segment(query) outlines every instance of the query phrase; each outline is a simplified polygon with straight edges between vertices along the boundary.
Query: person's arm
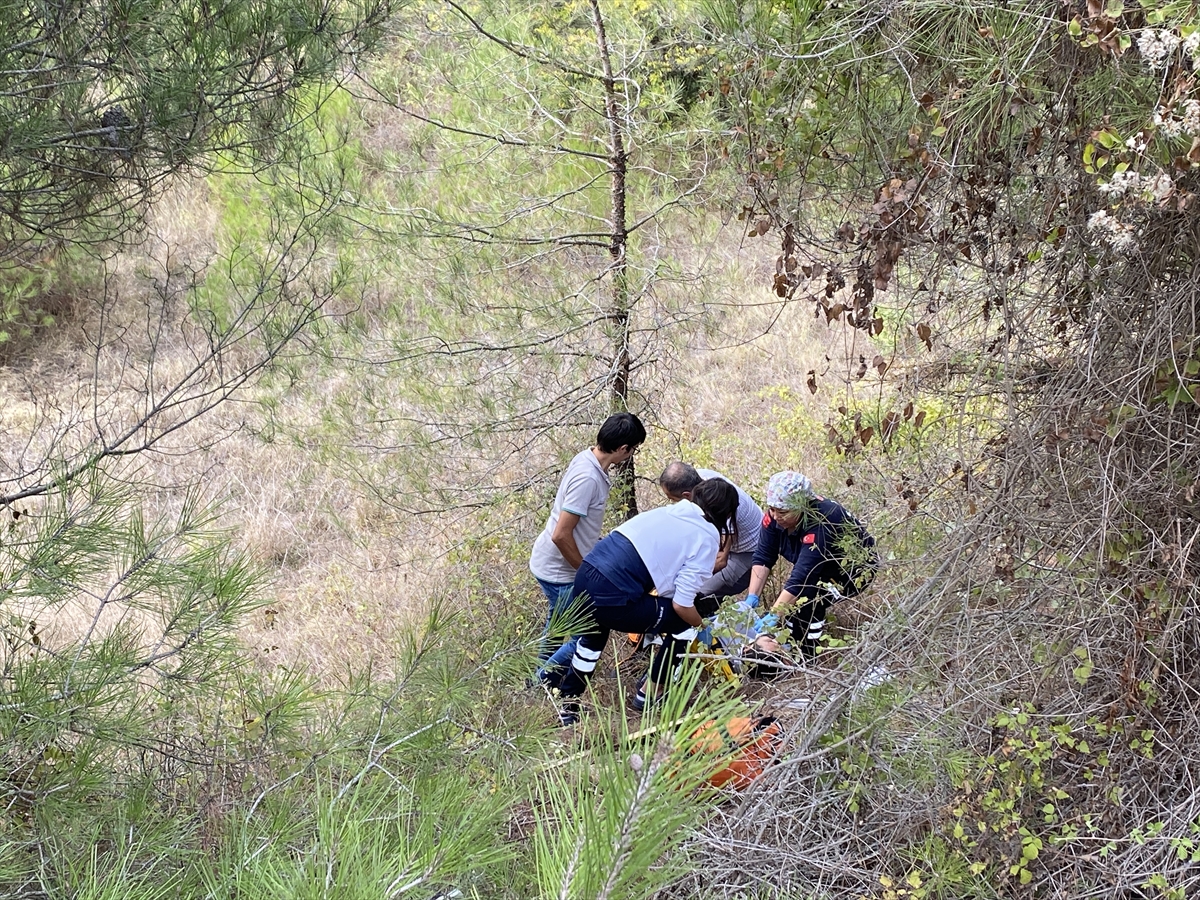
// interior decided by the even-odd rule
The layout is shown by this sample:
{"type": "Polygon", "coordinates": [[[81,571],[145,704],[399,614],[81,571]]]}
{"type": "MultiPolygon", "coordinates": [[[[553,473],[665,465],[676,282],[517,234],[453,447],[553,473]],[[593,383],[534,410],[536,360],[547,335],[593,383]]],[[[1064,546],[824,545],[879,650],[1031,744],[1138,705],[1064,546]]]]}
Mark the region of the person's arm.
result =
{"type": "Polygon", "coordinates": [[[784,619],[794,608],[797,600],[797,595],[790,592],[786,589],[780,591],[778,598],[775,601],[769,608],[770,612],[774,613],[780,620],[784,619]]]}
{"type": "Polygon", "coordinates": [[[675,585],[672,598],[673,608],[683,621],[694,627],[702,627],[704,618],[693,607],[701,585],[709,578],[713,560],[720,549],[719,539],[715,532],[706,539],[699,541],[689,554],[675,578],[675,585]]]}
{"type": "Polygon", "coordinates": [[[770,567],[763,565],[753,565],[751,571],[751,577],[748,589],[748,595],[760,596],[771,570],[770,567]]]}
{"type": "MultiPolygon", "coordinates": [[[[764,569],[762,580],[757,584],[760,590],[767,575],[775,564],[779,557],[781,541],[784,533],[782,529],[777,526],[769,516],[764,515],[758,535],[758,539],[752,560],[753,570],[764,569]]],[[[752,586],[751,593],[758,593],[752,586]]]]}
{"type": "Polygon", "coordinates": [[[778,558],[781,539],[783,534],[782,529],[776,527],[769,516],[764,515],[759,532],[758,540],[752,560],[751,577],[748,589],[748,598],[755,598],[753,602],[757,603],[771,570],[778,558]]]}
{"type": "Polygon", "coordinates": [[[574,531],[581,518],[578,514],[562,511],[559,516],[551,536],[552,542],[569,565],[575,569],[579,568],[583,560],[574,537],[574,531]]]}
{"type": "Polygon", "coordinates": [[[713,574],[720,572],[727,566],[731,549],[732,539],[732,535],[723,535],[713,568],[713,574]]]}

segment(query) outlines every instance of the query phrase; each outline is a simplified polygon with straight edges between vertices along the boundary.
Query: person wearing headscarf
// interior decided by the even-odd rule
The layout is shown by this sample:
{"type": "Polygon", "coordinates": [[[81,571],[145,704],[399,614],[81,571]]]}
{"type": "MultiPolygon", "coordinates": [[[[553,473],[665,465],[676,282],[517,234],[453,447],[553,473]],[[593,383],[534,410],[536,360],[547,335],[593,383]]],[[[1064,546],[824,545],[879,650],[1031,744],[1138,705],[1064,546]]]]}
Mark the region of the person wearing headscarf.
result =
{"type": "Polygon", "coordinates": [[[878,567],[874,539],[860,522],[839,503],[816,494],[808,477],[796,471],[782,471],[771,476],[767,485],[766,500],[767,511],[759,530],[746,603],[756,607],[766,580],[780,556],[792,563],[792,570],[776,600],[770,606],[770,612],[756,623],[768,628],[783,620],[806,656],[812,656],[823,633],[826,609],[837,596],[828,589],[831,585],[841,597],[857,594],[872,580],[878,567]]]}

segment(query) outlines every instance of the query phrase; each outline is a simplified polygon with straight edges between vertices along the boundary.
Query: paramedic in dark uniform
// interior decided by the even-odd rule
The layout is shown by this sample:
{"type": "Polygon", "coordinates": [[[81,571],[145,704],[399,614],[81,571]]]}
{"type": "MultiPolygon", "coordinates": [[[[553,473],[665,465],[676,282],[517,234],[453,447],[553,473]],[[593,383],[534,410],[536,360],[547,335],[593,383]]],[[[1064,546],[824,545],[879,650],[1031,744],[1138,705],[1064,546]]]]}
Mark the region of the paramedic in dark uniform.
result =
{"type": "Polygon", "coordinates": [[[778,621],[785,621],[805,656],[812,657],[823,632],[826,609],[835,598],[824,585],[831,585],[845,598],[857,594],[872,580],[879,565],[874,540],[859,521],[839,503],[816,495],[808,478],[799,472],[783,471],[770,477],[766,496],[767,514],[763,518],[754,558],[747,600],[754,606],[770,572],[780,556],[792,563],[792,570],[769,614],[758,621],[762,627],[771,627],[778,621]]]}

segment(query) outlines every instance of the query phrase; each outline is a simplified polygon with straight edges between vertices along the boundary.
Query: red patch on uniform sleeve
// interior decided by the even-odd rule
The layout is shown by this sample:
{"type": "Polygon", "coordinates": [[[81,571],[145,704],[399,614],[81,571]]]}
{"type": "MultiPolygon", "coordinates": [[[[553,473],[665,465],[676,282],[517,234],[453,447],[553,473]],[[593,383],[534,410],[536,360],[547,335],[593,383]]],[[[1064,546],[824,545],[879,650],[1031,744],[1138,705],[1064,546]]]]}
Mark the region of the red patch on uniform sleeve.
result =
{"type": "Polygon", "coordinates": [[[815,539],[816,537],[815,533],[809,533],[804,536],[802,542],[805,544],[811,544],[815,543],[815,539]]]}
{"type": "Polygon", "coordinates": [[[765,514],[762,521],[762,527],[769,527],[772,521],[770,514],[765,514]]]}

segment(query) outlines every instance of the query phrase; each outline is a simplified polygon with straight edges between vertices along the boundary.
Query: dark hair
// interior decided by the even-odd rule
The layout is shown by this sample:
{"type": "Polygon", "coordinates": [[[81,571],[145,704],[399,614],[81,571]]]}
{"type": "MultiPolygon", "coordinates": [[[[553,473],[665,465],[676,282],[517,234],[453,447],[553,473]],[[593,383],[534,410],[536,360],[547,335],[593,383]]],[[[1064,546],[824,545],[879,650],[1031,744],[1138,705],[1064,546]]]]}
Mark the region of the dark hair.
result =
{"type": "Polygon", "coordinates": [[[646,430],[638,417],[626,411],[609,416],[602,425],[597,435],[597,445],[603,452],[611,453],[627,445],[633,448],[642,444],[646,439],[646,430]]]}
{"type": "Polygon", "coordinates": [[[695,468],[687,463],[677,461],[669,464],[663,471],[659,478],[659,485],[675,498],[679,496],[690,491],[703,480],[695,468]]]}
{"type": "Polygon", "coordinates": [[[692,489],[691,501],[701,508],[707,520],[716,526],[721,535],[731,535],[737,540],[736,514],[739,504],[738,490],[729,482],[721,478],[711,478],[702,481],[692,489]]]}

